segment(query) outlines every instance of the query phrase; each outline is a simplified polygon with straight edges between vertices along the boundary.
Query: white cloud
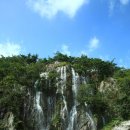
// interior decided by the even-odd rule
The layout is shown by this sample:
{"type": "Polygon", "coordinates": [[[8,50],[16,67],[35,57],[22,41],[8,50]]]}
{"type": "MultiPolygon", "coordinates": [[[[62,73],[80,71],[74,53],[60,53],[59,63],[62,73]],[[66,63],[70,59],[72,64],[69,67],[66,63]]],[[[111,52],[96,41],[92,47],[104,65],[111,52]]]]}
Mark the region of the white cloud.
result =
{"type": "Polygon", "coordinates": [[[0,43],[0,55],[2,55],[6,57],[8,56],[19,55],[21,51],[21,46],[19,44],[7,41],[6,43],[0,43]]]}
{"type": "Polygon", "coordinates": [[[99,58],[105,61],[108,61],[112,59],[110,55],[101,55],[97,57],[99,57],[99,58]]]}
{"type": "Polygon", "coordinates": [[[110,0],[109,7],[109,15],[111,16],[113,13],[115,6],[115,1],[111,0],[110,0]]]}
{"type": "Polygon", "coordinates": [[[125,66],[124,63],[123,59],[120,58],[118,62],[118,63],[120,67],[124,67],[125,66]]]}
{"type": "Polygon", "coordinates": [[[99,42],[100,42],[98,38],[94,37],[91,39],[90,39],[88,47],[88,51],[91,52],[95,50],[99,47],[99,42]]]}
{"type": "Polygon", "coordinates": [[[87,52],[84,50],[83,49],[80,53],[80,55],[87,55],[87,52]]]}
{"type": "Polygon", "coordinates": [[[76,14],[79,9],[86,3],[89,3],[89,0],[28,0],[27,3],[30,8],[37,13],[42,17],[52,18],[58,14],[60,12],[61,12],[67,15],[71,18],[73,18],[76,14]]]}
{"type": "Polygon", "coordinates": [[[69,57],[70,55],[69,47],[66,45],[62,45],[61,51],[63,54],[67,54],[69,57]]]}
{"type": "Polygon", "coordinates": [[[124,7],[129,4],[130,0],[109,0],[109,15],[112,16],[112,14],[116,11],[121,11],[121,8],[119,7],[123,6],[124,7]]]}
{"type": "Polygon", "coordinates": [[[120,3],[123,5],[127,5],[129,2],[129,0],[120,0],[120,3]]]}
{"type": "Polygon", "coordinates": [[[116,60],[116,61],[118,65],[118,66],[126,68],[129,68],[130,66],[129,62],[130,64],[130,58],[126,56],[127,57],[123,57],[116,60]]]}
{"type": "Polygon", "coordinates": [[[82,49],[79,53],[79,55],[85,55],[90,56],[88,57],[94,56],[95,52],[94,51],[98,49],[100,45],[100,40],[96,37],[92,37],[89,41],[87,46],[83,51],[82,49]]]}

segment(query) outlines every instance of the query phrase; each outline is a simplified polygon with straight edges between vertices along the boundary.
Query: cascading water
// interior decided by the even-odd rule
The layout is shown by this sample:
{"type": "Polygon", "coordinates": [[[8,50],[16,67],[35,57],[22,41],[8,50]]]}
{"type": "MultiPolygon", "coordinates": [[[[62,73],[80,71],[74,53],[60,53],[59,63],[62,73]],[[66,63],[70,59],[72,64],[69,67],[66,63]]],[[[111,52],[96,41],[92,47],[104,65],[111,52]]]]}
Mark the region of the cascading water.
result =
{"type": "Polygon", "coordinates": [[[35,107],[34,105],[36,113],[35,119],[36,121],[36,130],[46,130],[46,129],[44,125],[44,115],[41,105],[40,101],[41,102],[42,91],[41,93],[39,90],[37,90],[38,81],[36,81],[35,86],[34,86],[36,90],[35,103],[35,107]]]}
{"type": "Polygon", "coordinates": [[[70,113],[70,120],[67,130],[76,130],[76,128],[74,126],[77,120],[77,108],[76,110],[77,102],[76,98],[77,94],[78,84],[79,77],[78,73],[75,73],[75,71],[72,67],[72,85],[73,99],[74,104],[70,113]]]}
{"type": "MultiPolygon", "coordinates": [[[[77,96],[78,88],[80,85],[81,84],[86,84],[86,80],[84,77],[80,77],[75,71],[72,67],[71,69],[72,79],[72,94],[73,96],[71,97],[72,101],[70,113],[68,110],[68,102],[67,104],[68,99],[66,96],[66,90],[68,86],[66,85],[67,79],[67,70],[66,72],[67,67],[65,66],[61,67],[58,67],[56,72],[60,74],[60,82],[58,77],[57,79],[57,84],[56,82],[57,89],[56,94],[60,93],[62,98],[61,108],[60,110],[60,114],[62,121],[62,130],[78,130],[83,127],[80,125],[81,126],[80,128],[78,123],[80,123],[82,124],[78,118],[79,117],[78,113],[79,111],[77,108],[78,104],[79,105],[76,98],[77,96]]],[[[55,105],[53,98],[49,96],[50,97],[47,97],[43,100],[44,93],[39,90],[38,89],[38,80],[35,84],[36,95],[35,96],[35,116],[36,126],[35,130],[50,130],[51,123],[54,112],[53,109],[54,109],[52,105],[55,105]],[[42,108],[42,103],[46,104],[46,110],[42,108]],[[48,113],[45,113],[46,112],[48,113]]],[[[84,112],[84,117],[87,117],[86,120],[90,129],[91,130],[96,130],[96,127],[94,121],[93,121],[91,113],[87,105],[88,104],[85,104],[86,110],[85,114],[84,112]],[[87,122],[87,118],[88,120],[90,122],[87,122]]],[[[44,74],[45,79],[47,79],[47,75],[44,74]]],[[[61,101],[61,98],[60,99],[61,101]]]]}
{"type": "Polygon", "coordinates": [[[72,89],[73,93],[74,97],[73,95],[74,101],[75,106],[76,105],[76,101],[77,103],[76,99],[78,87],[78,83],[79,77],[78,73],[75,73],[75,71],[72,67],[72,89]]]}
{"type": "Polygon", "coordinates": [[[37,123],[38,129],[39,130],[44,130],[43,121],[43,116],[44,118],[42,107],[40,106],[40,102],[41,92],[37,91],[39,92],[36,92],[36,104],[37,118],[36,116],[37,120],[36,118],[38,125],[37,123]]]}
{"type": "Polygon", "coordinates": [[[65,117],[66,117],[68,113],[67,104],[64,94],[64,90],[66,87],[66,66],[64,66],[60,68],[60,73],[61,83],[60,81],[61,85],[61,92],[63,100],[64,107],[61,109],[61,115],[63,120],[65,121],[65,117]]]}

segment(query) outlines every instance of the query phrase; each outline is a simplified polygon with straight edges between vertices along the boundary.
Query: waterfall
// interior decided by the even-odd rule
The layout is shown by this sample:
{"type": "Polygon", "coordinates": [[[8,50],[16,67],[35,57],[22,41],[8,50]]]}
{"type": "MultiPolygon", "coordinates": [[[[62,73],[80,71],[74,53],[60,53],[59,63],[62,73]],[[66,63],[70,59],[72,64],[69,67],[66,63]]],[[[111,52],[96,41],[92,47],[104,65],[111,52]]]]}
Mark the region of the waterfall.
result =
{"type": "Polygon", "coordinates": [[[36,109],[40,112],[38,113],[43,113],[42,108],[40,105],[40,102],[41,92],[37,91],[39,92],[36,92],[36,109]]]}
{"type": "Polygon", "coordinates": [[[75,71],[72,67],[72,85],[73,99],[74,104],[70,113],[70,119],[69,124],[67,130],[73,130],[77,129],[74,127],[76,123],[77,119],[77,109],[76,108],[77,104],[76,95],[77,97],[78,83],[79,77],[78,73],[75,73],[75,71]]]}
{"type": "Polygon", "coordinates": [[[78,81],[79,77],[78,73],[75,73],[75,71],[72,67],[72,88],[74,101],[75,106],[77,101],[76,100],[76,99],[78,87],[78,81]]]}
{"type": "Polygon", "coordinates": [[[43,110],[42,109],[41,103],[42,97],[41,99],[42,95],[42,92],[37,89],[39,82],[38,80],[36,81],[34,86],[36,91],[35,100],[34,106],[36,114],[35,116],[36,126],[36,130],[47,130],[45,127],[44,123],[45,123],[43,110]]]}
{"type": "Polygon", "coordinates": [[[35,103],[36,115],[36,120],[37,126],[37,130],[45,130],[44,127],[43,123],[44,119],[43,121],[44,117],[44,116],[42,108],[40,104],[41,94],[43,94],[39,91],[36,92],[35,102],[36,104],[35,103]]]}
{"type": "MultiPolygon", "coordinates": [[[[62,102],[60,112],[62,126],[61,126],[63,130],[80,130],[78,129],[83,127],[79,127],[79,122],[82,124],[82,120],[81,123],[80,120],[81,116],[78,120],[79,115],[78,114],[79,110],[77,108],[78,104],[77,97],[78,88],[80,85],[81,84],[86,84],[86,79],[85,77],[81,77],[77,74],[73,68],[71,68],[72,80],[72,94],[71,98],[72,104],[71,109],[69,112],[68,109],[67,102],[68,100],[66,96],[67,95],[66,90],[68,86],[66,85],[68,77],[67,76],[67,66],[57,67],[57,73],[59,73],[60,77],[60,82],[58,76],[57,78],[57,84],[56,82],[57,89],[56,94],[61,94],[61,96],[60,101],[62,98],[62,102]],[[81,79],[82,81],[79,80],[81,79]]],[[[46,100],[47,104],[47,113],[44,111],[41,103],[44,103],[45,101],[43,101],[43,92],[39,90],[38,91],[38,87],[39,81],[36,81],[35,86],[34,86],[36,91],[35,100],[35,116],[36,126],[35,130],[49,130],[51,126],[51,122],[53,114],[53,109],[52,105],[54,101],[53,100],[51,97],[46,97],[45,100],[46,100]]],[[[91,114],[91,112],[88,107],[86,103],[85,102],[85,106],[87,111],[84,112],[84,116],[86,119],[85,124],[87,121],[90,130],[96,130],[96,126],[91,114]],[[87,120],[88,119],[89,122],[88,123],[87,120]]],[[[45,79],[47,79],[47,74],[48,73],[43,73],[41,77],[46,77],[45,79]]]]}
{"type": "Polygon", "coordinates": [[[64,66],[60,68],[60,73],[61,83],[60,81],[61,87],[61,92],[63,100],[63,104],[64,104],[63,108],[61,110],[61,115],[63,120],[65,121],[65,117],[67,116],[68,112],[66,99],[64,95],[64,90],[66,87],[66,66],[64,66]]]}

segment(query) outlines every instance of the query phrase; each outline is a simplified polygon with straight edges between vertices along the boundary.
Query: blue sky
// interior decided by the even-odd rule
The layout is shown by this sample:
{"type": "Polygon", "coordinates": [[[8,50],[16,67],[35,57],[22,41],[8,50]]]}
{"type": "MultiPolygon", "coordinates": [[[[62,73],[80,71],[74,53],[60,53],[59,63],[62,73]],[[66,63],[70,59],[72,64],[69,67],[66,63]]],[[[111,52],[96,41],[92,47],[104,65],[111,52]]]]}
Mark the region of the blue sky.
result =
{"type": "Polygon", "coordinates": [[[39,55],[39,57],[44,57],[53,56],[56,51],[59,51],[66,54],[74,56],[79,56],[84,53],[90,57],[96,57],[101,58],[105,60],[111,60],[115,57],[115,62],[120,66],[130,67],[130,0],[1,0],[0,3],[0,54],[5,56],[9,56],[21,54],[26,54],[30,53],[39,55]]]}

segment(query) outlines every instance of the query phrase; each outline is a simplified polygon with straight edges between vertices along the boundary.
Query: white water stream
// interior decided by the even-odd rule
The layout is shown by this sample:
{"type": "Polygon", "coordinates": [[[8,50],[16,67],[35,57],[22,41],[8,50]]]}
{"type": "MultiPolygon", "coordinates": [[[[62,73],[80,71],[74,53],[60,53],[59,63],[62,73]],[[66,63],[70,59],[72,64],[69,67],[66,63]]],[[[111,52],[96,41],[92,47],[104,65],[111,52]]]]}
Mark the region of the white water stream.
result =
{"type": "Polygon", "coordinates": [[[67,130],[74,130],[74,126],[77,120],[77,109],[76,108],[77,104],[77,100],[76,100],[78,85],[79,76],[76,72],[75,74],[75,71],[72,67],[72,86],[73,98],[74,104],[70,113],[70,120],[67,130]]]}
{"type": "Polygon", "coordinates": [[[66,87],[66,66],[64,66],[60,68],[60,72],[61,84],[61,92],[63,100],[63,104],[64,104],[63,108],[61,110],[61,115],[63,120],[65,120],[65,118],[68,113],[67,103],[64,95],[64,91],[66,87]]]}
{"type": "Polygon", "coordinates": [[[43,121],[44,117],[43,112],[41,105],[40,106],[41,93],[42,92],[38,91],[36,93],[36,100],[35,98],[36,102],[35,106],[36,110],[36,116],[37,114],[36,118],[38,129],[39,130],[45,130],[43,123],[44,119],[43,121]]]}

